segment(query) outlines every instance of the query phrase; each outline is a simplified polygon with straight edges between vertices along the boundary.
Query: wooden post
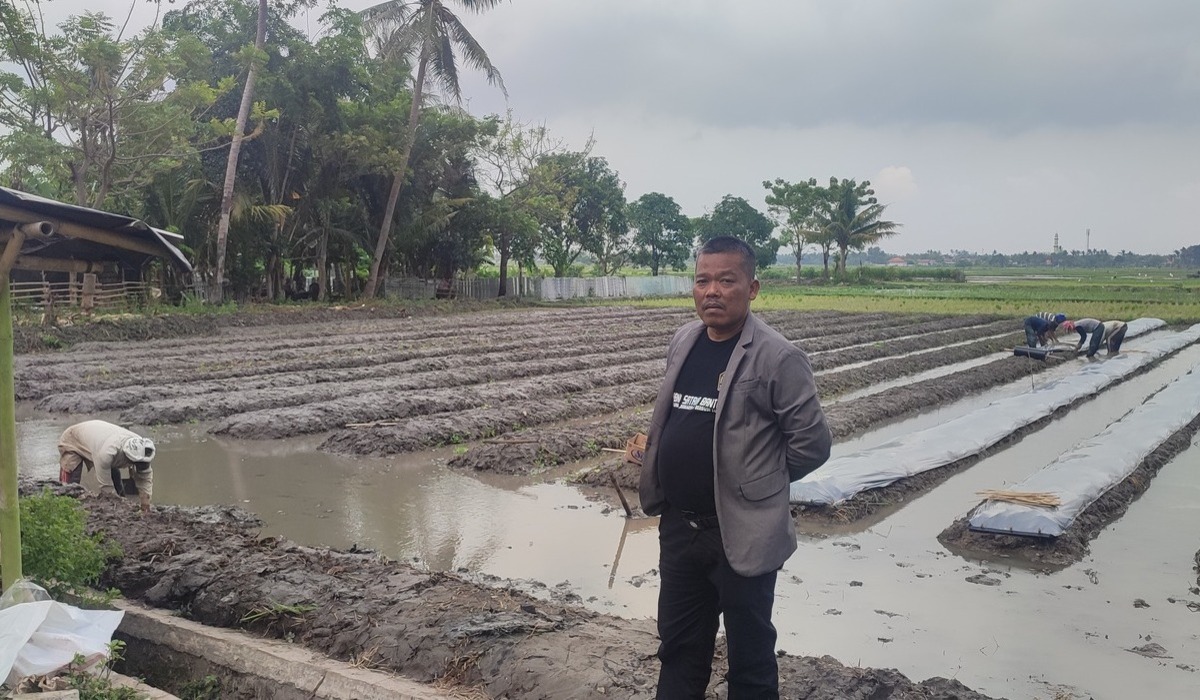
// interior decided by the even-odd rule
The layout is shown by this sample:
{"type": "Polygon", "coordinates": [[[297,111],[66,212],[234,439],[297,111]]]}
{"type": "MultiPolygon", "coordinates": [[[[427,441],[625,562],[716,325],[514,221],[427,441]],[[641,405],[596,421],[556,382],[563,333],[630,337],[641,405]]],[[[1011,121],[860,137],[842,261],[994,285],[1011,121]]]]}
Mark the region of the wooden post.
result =
{"type": "Polygon", "coordinates": [[[94,273],[84,273],[83,280],[81,307],[83,311],[89,312],[93,309],[95,302],[95,295],[97,283],[97,275],[94,273]]]}
{"type": "Polygon", "coordinates": [[[633,518],[633,513],[618,483],[614,474],[610,471],[609,475],[611,482],[615,489],[626,514],[626,518],[633,518]]]}

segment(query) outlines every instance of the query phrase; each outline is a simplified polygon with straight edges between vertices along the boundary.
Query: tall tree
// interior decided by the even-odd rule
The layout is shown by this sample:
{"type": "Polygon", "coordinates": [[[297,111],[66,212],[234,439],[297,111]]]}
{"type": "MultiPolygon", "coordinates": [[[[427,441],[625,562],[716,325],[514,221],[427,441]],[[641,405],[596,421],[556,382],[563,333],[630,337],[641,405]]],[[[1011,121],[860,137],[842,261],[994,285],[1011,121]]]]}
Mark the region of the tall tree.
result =
{"type": "Polygon", "coordinates": [[[696,220],[696,230],[699,241],[702,243],[719,236],[734,236],[743,240],[754,249],[758,268],[762,270],[775,262],[780,242],[771,236],[776,226],[768,217],[757,210],[746,199],[728,194],[708,214],[696,220]]]}
{"type": "Polygon", "coordinates": [[[543,257],[552,266],[555,277],[563,277],[583,252],[600,256],[612,244],[604,239],[613,234],[623,235],[627,228],[624,219],[625,200],[623,184],[604,158],[590,155],[585,151],[553,154],[542,158],[534,173],[545,196],[540,198],[537,216],[541,226],[540,240],[543,257]]]}
{"type": "Polygon", "coordinates": [[[901,224],[881,219],[887,207],[878,202],[868,180],[858,184],[855,180],[831,178],[826,193],[827,200],[819,217],[822,229],[829,238],[836,243],[839,250],[837,272],[844,275],[848,249],[861,250],[885,237],[898,233],[901,224]]]}
{"type": "Polygon", "coordinates": [[[478,178],[493,199],[485,205],[493,212],[487,219],[493,226],[489,233],[498,257],[499,281],[498,297],[507,295],[508,265],[516,250],[536,250],[538,228],[536,214],[543,198],[547,193],[541,179],[535,176],[535,168],[544,156],[563,150],[561,142],[550,137],[544,125],[529,125],[515,121],[511,112],[502,120],[492,118],[475,154],[479,161],[478,178]]]}
{"type": "Polygon", "coordinates": [[[793,184],[778,177],[775,181],[764,181],[763,186],[770,191],[765,200],[769,209],[782,231],[781,242],[792,247],[796,259],[797,281],[801,278],[803,250],[808,243],[818,242],[822,235],[818,230],[817,214],[824,200],[823,191],[818,185],[815,178],[793,184]]]}
{"type": "Polygon", "coordinates": [[[677,270],[684,270],[693,244],[690,222],[673,198],[659,192],[650,192],[628,205],[627,214],[630,226],[635,230],[633,241],[635,247],[634,262],[650,267],[652,276],[658,276],[660,271],[668,266],[677,270]]]}
{"type": "Polygon", "coordinates": [[[159,28],[156,15],[147,29],[130,38],[104,14],[89,12],[69,17],[54,34],[45,24],[41,1],[30,0],[22,10],[13,2],[0,2],[0,163],[5,171],[5,184],[92,207],[107,207],[115,197],[125,205],[138,189],[174,167],[196,149],[188,141],[204,127],[201,117],[218,93],[202,81],[187,80],[182,74],[203,48],[194,37],[170,36],[159,28]]]}
{"type": "MultiPolygon", "coordinates": [[[[500,73],[492,64],[484,50],[443,0],[390,0],[363,11],[363,15],[379,39],[380,55],[392,61],[416,61],[409,120],[393,170],[392,182],[372,260],[364,297],[376,296],[381,264],[386,253],[395,210],[406,175],[420,119],[427,72],[431,71],[445,92],[457,102],[461,101],[456,49],[468,65],[484,72],[489,83],[496,85],[507,95],[500,73]]],[[[466,10],[479,12],[496,7],[501,0],[455,0],[466,10]]]]}
{"type": "Polygon", "coordinates": [[[215,267],[215,277],[213,282],[212,301],[218,304],[223,303],[224,285],[225,258],[231,214],[234,206],[234,189],[238,160],[253,101],[255,80],[262,58],[266,36],[268,7],[267,0],[258,0],[258,15],[253,53],[249,57],[249,66],[230,146],[227,158],[216,240],[215,267]]]}

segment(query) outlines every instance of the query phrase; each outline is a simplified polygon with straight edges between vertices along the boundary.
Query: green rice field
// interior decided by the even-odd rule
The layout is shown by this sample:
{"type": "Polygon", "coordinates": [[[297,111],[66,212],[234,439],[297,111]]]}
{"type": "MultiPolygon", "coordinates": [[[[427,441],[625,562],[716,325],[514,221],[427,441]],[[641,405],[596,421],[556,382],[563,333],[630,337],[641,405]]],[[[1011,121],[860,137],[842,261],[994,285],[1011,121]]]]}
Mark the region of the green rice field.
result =
{"type": "MultiPolygon", "coordinates": [[[[1039,311],[1063,312],[1072,318],[1096,317],[1102,320],[1156,317],[1173,324],[1200,323],[1200,278],[1190,277],[1187,270],[1133,270],[1129,269],[1057,270],[1018,268],[968,270],[965,282],[924,281],[918,280],[887,282],[874,285],[801,284],[766,281],[752,308],[759,310],[819,310],[971,314],[991,314],[1020,318],[1039,311]]],[[[655,299],[636,303],[655,306],[689,304],[687,299],[655,299]]]]}

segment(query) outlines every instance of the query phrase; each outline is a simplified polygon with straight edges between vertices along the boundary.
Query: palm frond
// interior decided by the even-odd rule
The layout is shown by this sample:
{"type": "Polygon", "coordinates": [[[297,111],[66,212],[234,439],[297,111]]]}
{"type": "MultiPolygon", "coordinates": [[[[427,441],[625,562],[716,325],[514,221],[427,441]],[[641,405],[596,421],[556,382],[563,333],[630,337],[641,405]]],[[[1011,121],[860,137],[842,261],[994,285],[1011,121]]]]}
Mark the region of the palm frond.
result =
{"type": "Polygon", "coordinates": [[[457,0],[459,4],[468,10],[476,13],[480,13],[498,6],[502,4],[503,0],[457,0]]]}
{"type": "Polygon", "coordinates": [[[499,88],[507,98],[508,94],[500,73],[492,63],[485,50],[461,22],[451,13],[447,12],[451,21],[446,21],[444,25],[455,43],[462,52],[463,58],[469,66],[484,73],[489,83],[499,88]]]}
{"type": "Polygon", "coordinates": [[[453,99],[455,103],[461,102],[461,92],[458,71],[454,49],[450,36],[444,33],[440,33],[435,39],[436,43],[430,46],[429,64],[434,76],[440,85],[444,93],[453,99]]]}
{"type": "Polygon", "coordinates": [[[407,24],[414,11],[412,4],[407,0],[388,0],[360,11],[359,15],[367,26],[372,29],[380,25],[389,24],[396,26],[407,24]]]}

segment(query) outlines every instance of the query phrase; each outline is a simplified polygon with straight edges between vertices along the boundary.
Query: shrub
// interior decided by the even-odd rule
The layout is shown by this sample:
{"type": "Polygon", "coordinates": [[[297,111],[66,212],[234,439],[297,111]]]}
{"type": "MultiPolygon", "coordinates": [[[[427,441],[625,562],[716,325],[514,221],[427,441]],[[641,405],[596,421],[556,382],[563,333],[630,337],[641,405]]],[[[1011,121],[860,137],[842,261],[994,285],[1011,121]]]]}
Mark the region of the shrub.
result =
{"type": "Polygon", "coordinates": [[[46,488],[42,493],[20,499],[22,529],[21,540],[24,574],[44,587],[55,597],[68,592],[83,592],[84,588],[96,582],[108,559],[120,555],[119,547],[99,534],[87,534],[84,510],[73,497],[55,495],[46,488]]]}

